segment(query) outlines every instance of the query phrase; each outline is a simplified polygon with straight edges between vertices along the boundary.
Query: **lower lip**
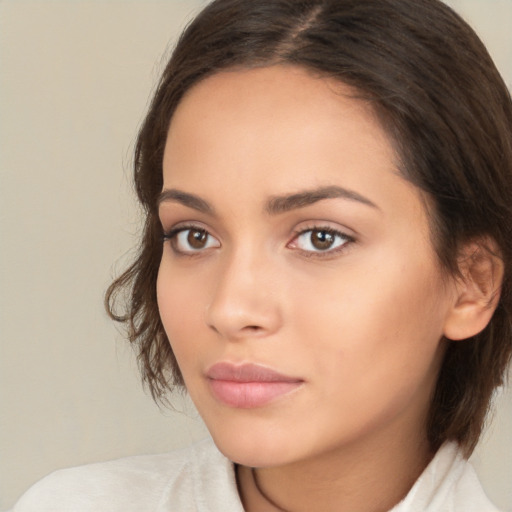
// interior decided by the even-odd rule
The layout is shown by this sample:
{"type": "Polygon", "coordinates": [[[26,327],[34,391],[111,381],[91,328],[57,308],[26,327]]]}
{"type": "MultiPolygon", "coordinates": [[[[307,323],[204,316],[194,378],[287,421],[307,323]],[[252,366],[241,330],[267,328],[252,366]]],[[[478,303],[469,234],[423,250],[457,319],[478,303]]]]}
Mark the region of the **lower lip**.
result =
{"type": "Polygon", "coordinates": [[[214,396],[221,402],[231,407],[245,409],[261,407],[297,389],[301,386],[302,382],[283,382],[279,381],[275,382],[244,382],[220,380],[210,379],[209,382],[214,396]]]}

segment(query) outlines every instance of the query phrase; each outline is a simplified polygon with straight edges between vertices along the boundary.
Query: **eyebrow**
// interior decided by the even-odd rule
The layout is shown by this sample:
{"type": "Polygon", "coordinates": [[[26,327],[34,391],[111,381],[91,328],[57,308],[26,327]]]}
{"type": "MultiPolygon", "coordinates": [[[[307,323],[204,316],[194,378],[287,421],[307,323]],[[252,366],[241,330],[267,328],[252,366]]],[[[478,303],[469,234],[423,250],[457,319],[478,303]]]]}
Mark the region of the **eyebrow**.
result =
{"type": "Polygon", "coordinates": [[[270,214],[274,215],[290,211],[291,210],[305,207],[325,199],[340,198],[358,202],[376,209],[380,209],[377,205],[365,197],[354,191],[338,186],[327,186],[311,190],[307,190],[289,195],[277,196],[271,198],[266,205],[266,211],[270,214]]]}
{"type": "Polygon", "coordinates": [[[175,189],[166,189],[160,193],[157,199],[157,204],[158,208],[163,202],[176,202],[188,207],[210,215],[215,215],[215,212],[212,206],[205,200],[193,194],[175,189]]]}
{"type": "MultiPolygon", "coordinates": [[[[376,209],[379,209],[377,205],[365,197],[354,191],[338,186],[327,186],[291,194],[279,196],[274,196],[269,199],[265,207],[265,211],[271,215],[276,215],[296,209],[303,208],[325,199],[340,198],[358,202],[376,209]]],[[[208,202],[196,195],[176,189],[165,189],[159,195],[157,199],[157,204],[158,208],[163,202],[176,202],[188,207],[209,215],[215,215],[215,210],[208,202]]]]}

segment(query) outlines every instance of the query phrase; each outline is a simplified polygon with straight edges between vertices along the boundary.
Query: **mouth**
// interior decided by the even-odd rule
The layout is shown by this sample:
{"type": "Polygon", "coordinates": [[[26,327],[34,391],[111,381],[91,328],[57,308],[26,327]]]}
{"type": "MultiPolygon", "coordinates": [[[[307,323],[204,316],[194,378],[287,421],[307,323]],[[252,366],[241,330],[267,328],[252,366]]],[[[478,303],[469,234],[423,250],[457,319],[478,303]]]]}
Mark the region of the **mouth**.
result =
{"type": "Polygon", "coordinates": [[[247,364],[237,365],[230,363],[224,362],[215,364],[207,371],[206,376],[212,393],[216,399],[225,405],[235,408],[247,409],[261,407],[270,403],[294,391],[303,385],[304,380],[282,374],[263,366],[255,364],[247,364]]]}

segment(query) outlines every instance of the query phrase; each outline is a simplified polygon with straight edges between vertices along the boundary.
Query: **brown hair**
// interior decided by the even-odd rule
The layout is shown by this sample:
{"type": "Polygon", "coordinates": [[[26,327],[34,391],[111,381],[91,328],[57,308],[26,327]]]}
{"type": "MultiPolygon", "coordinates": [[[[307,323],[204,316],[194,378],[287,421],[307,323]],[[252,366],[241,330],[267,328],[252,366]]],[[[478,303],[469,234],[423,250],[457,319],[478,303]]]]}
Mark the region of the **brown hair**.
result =
{"type": "Polygon", "coordinates": [[[137,194],[145,212],[145,225],[137,260],[107,289],[106,306],[112,318],[127,324],[129,340],[137,346],[143,378],[155,398],[163,399],[167,390],[184,384],[159,316],[156,297],[156,279],[162,251],[162,232],[157,213],[156,199],[162,188],[162,158],[169,124],[180,99],[197,82],[225,68],[265,66],[280,63],[296,65],[346,83],[371,102],[395,144],[403,176],[425,191],[433,203],[432,228],[434,242],[441,264],[450,274],[457,274],[458,252],[464,242],[484,237],[495,241],[505,268],[500,301],[487,329],[470,340],[449,343],[431,405],[427,431],[434,450],[447,439],[458,441],[469,456],[479,438],[493,390],[502,383],[512,352],[512,103],[506,87],[481,41],[467,24],[440,0],[217,0],[208,5],[182,34],[162,77],[138,137],[135,153],[134,176],[137,194]],[[114,312],[119,292],[127,293],[124,313],[114,312]]]}

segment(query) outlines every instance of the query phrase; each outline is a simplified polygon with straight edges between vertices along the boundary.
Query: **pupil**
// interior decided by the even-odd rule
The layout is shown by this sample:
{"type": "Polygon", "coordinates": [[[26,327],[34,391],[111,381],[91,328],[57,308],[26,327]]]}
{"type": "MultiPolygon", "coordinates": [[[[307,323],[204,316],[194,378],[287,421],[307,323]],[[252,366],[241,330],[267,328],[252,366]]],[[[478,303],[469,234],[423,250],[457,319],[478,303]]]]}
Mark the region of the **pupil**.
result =
{"type": "Polygon", "coordinates": [[[200,249],[204,247],[206,243],[207,237],[207,233],[202,230],[190,230],[188,235],[187,240],[190,246],[196,249],[200,249]]]}
{"type": "Polygon", "coordinates": [[[324,230],[316,230],[312,232],[311,241],[313,245],[316,249],[323,250],[330,248],[334,242],[334,235],[324,230]]]}

